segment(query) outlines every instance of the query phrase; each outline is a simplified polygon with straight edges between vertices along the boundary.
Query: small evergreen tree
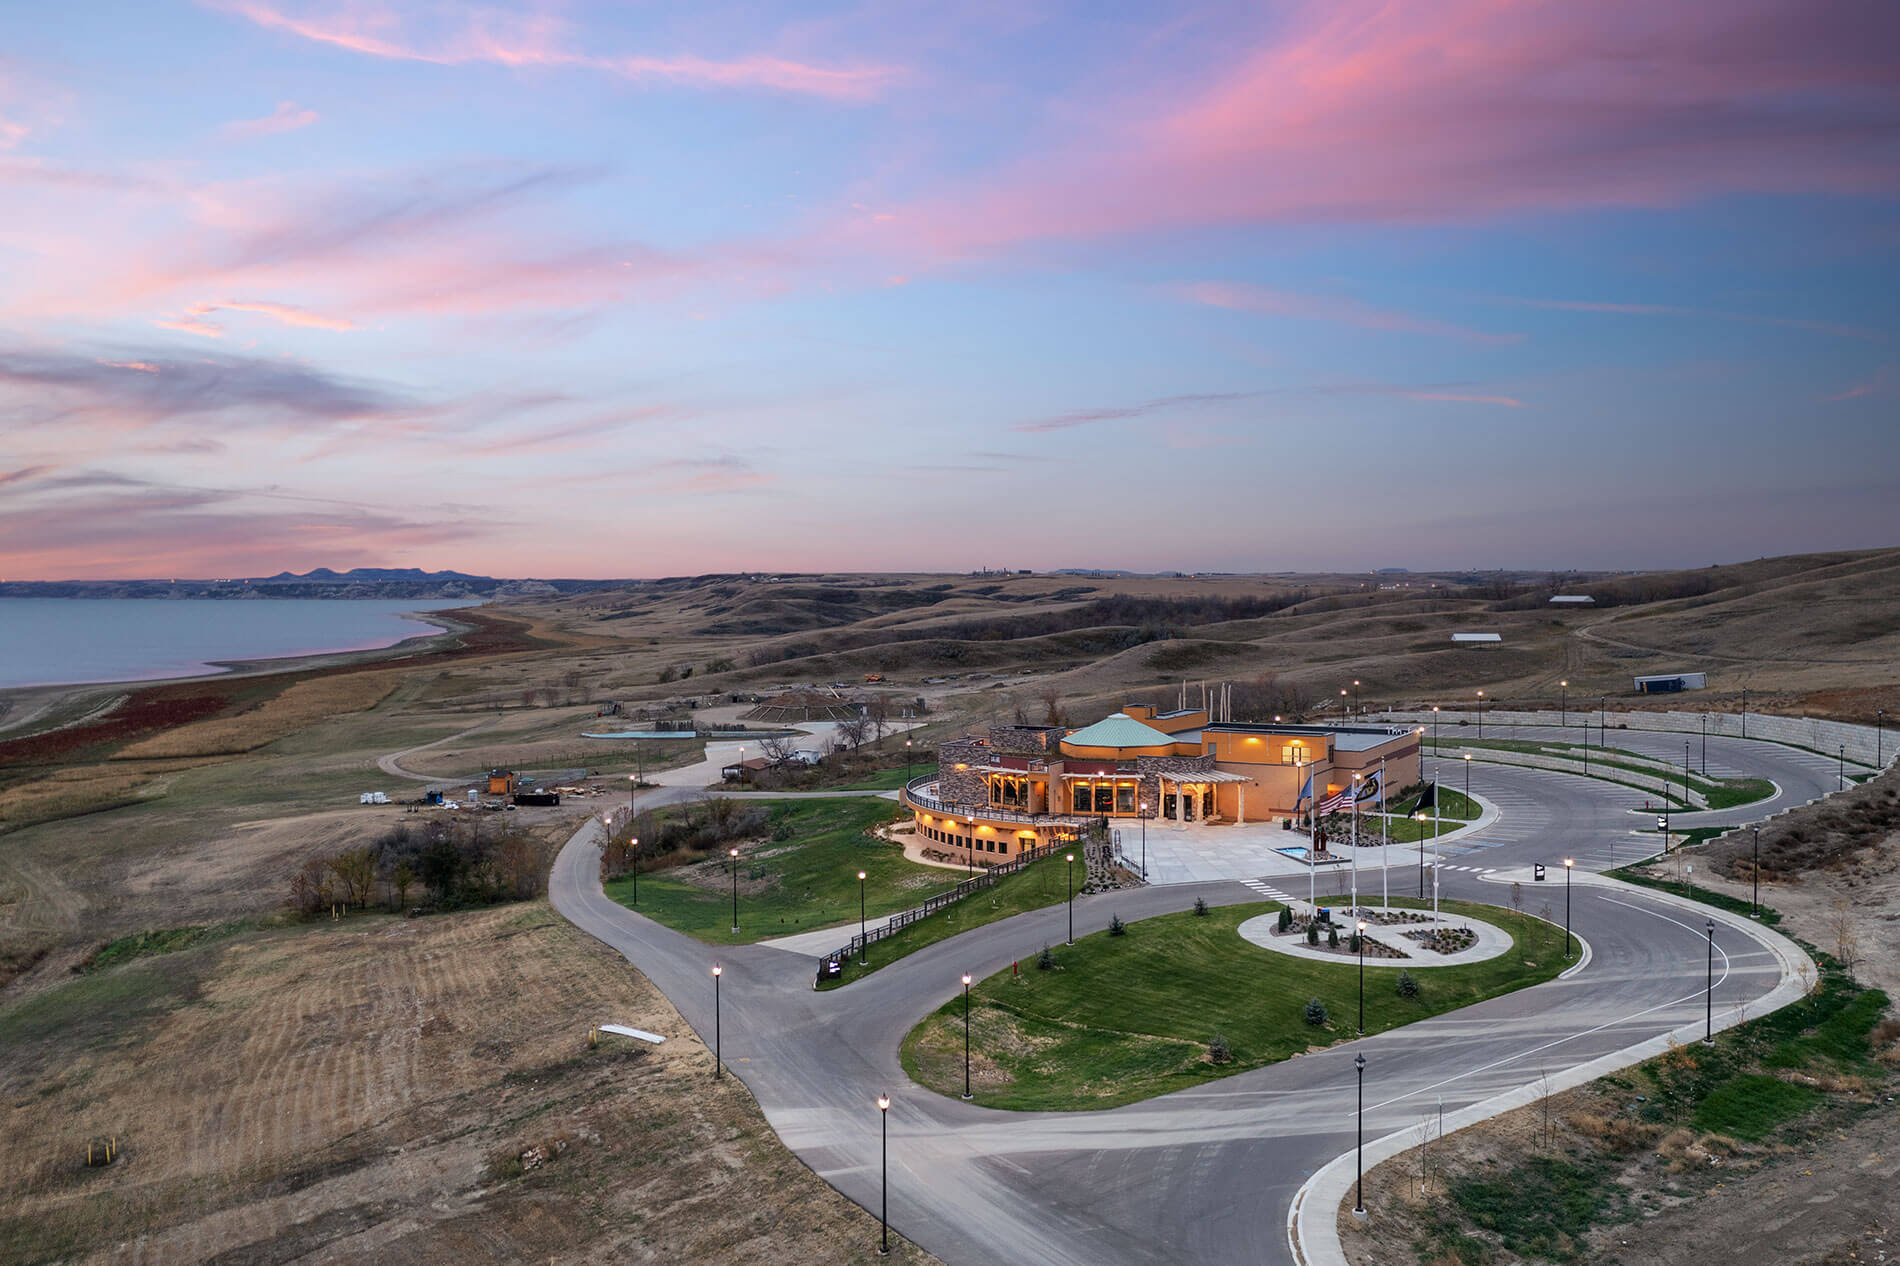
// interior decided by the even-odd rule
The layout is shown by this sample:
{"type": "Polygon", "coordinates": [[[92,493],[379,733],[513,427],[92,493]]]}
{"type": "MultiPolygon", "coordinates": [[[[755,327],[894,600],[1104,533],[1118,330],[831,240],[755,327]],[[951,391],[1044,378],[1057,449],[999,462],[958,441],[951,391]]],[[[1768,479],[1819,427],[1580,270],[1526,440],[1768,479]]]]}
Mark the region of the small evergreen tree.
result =
{"type": "Polygon", "coordinates": [[[1283,934],[1290,930],[1292,919],[1291,909],[1283,906],[1278,915],[1277,924],[1277,930],[1283,934]]]}
{"type": "Polygon", "coordinates": [[[1209,913],[1209,908],[1204,897],[1197,896],[1194,903],[1193,910],[1194,915],[1198,917],[1206,917],[1209,913]]]}
{"type": "Polygon", "coordinates": [[[1208,1046],[1208,1051],[1211,1062],[1217,1065],[1223,1065],[1232,1061],[1233,1055],[1227,1041],[1221,1033],[1216,1030],[1208,1046]]]}
{"type": "Polygon", "coordinates": [[[1112,938],[1126,935],[1126,929],[1125,925],[1118,915],[1112,915],[1108,933],[1112,938]]]}
{"type": "Polygon", "coordinates": [[[1340,940],[1338,929],[1336,925],[1329,925],[1328,929],[1327,938],[1328,947],[1334,949],[1339,948],[1340,940]]]}
{"type": "Polygon", "coordinates": [[[1304,1010],[1304,1020],[1311,1027],[1324,1027],[1328,1021],[1328,1012],[1324,1003],[1318,997],[1311,997],[1304,1010]]]}
{"type": "Polygon", "coordinates": [[[1049,945],[1045,944],[1039,953],[1036,963],[1038,970],[1046,971],[1054,969],[1057,964],[1049,945]]]}
{"type": "Polygon", "coordinates": [[[1398,995],[1405,998],[1416,998],[1419,992],[1419,986],[1417,980],[1406,970],[1402,970],[1396,986],[1398,995]]]}
{"type": "Polygon", "coordinates": [[[1351,952],[1355,954],[1359,953],[1361,949],[1361,934],[1356,931],[1350,934],[1348,947],[1351,952]]]}
{"type": "Polygon", "coordinates": [[[1314,923],[1309,923],[1306,930],[1306,939],[1309,946],[1317,947],[1319,943],[1319,932],[1318,925],[1314,923]]]}

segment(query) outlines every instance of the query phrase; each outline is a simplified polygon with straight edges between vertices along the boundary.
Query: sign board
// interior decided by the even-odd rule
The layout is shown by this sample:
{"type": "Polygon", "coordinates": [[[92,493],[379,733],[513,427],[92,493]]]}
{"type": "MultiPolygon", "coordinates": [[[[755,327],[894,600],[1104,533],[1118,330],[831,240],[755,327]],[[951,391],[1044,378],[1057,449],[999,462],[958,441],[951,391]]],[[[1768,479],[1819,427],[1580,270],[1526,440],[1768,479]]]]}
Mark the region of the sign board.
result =
{"type": "Polygon", "coordinates": [[[1546,866],[1542,863],[1534,863],[1534,882],[1541,882],[1545,881],[1546,875],[1546,866]]]}

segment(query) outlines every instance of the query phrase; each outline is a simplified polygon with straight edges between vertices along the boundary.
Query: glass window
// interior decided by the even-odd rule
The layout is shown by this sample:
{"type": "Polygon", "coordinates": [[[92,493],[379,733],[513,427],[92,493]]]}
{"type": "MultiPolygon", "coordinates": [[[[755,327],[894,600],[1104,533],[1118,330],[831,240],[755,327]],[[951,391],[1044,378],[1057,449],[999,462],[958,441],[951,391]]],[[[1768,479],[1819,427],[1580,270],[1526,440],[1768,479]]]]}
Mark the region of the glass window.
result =
{"type": "Polygon", "coordinates": [[[1118,786],[1116,790],[1115,803],[1115,811],[1120,814],[1134,814],[1136,810],[1136,788],[1132,786],[1118,786]]]}
{"type": "Polygon", "coordinates": [[[1092,808],[1092,789],[1087,783],[1078,782],[1072,785],[1072,807],[1074,812],[1087,814],[1092,808]]]}

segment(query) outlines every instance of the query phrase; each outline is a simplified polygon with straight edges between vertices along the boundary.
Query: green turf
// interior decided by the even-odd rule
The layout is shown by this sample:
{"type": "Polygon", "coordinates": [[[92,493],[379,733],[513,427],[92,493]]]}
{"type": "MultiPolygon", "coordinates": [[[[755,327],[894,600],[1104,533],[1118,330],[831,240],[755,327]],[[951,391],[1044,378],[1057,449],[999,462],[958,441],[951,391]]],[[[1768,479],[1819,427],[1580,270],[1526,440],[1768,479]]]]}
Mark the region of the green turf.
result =
{"type": "Polygon", "coordinates": [[[908,778],[922,777],[936,772],[937,767],[934,761],[928,763],[920,762],[909,768],[901,767],[883,770],[872,776],[838,785],[834,790],[895,790],[904,787],[908,778]]]}
{"type": "Polygon", "coordinates": [[[136,933],[110,941],[78,965],[77,970],[86,973],[101,971],[138,958],[171,953],[230,937],[252,929],[259,924],[256,919],[241,919],[213,925],[195,925],[136,933]]]}
{"type": "Polygon", "coordinates": [[[875,839],[869,829],[902,815],[894,804],[870,798],[767,801],[775,835],[782,827],[788,839],[743,845],[740,863],[739,933],[733,934],[730,890],[723,882],[701,888],[664,871],[643,871],[638,880],[638,902],[633,901],[633,880],[621,878],[605,886],[609,896],[644,915],[701,940],[717,944],[747,943],[855,922],[860,914],[858,871],[866,871],[866,910],[872,918],[920,904],[926,897],[956,884],[956,874],[908,862],[897,845],[875,839]]]}
{"type": "MultiPolygon", "coordinates": [[[[1021,870],[1000,878],[994,887],[978,891],[960,901],[906,927],[893,936],[868,946],[869,965],[861,967],[856,959],[849,960],[841,977],[820,985],[821,990],[839,987],[937,942],[995,921],[1067,900],[1069,882],[1061,856],[1050,856],[1031,863],[1021,870]]],[[[947,888],[961,877],[953,872],[944,872],[947,888]]]]}
{"type": "MultiPolygon", "coordinates": [[[[1355,1036],[1359,973],[1356,961],[1315,962],[1276,953],[1244,941],[1235,931],[1244,920],[1280,909],[1271,902],[1216,908],[1204,917],[1185,912],[1130,923],[1125,937],[1099,933],[1051,950],[1059,969],[1039,971],[1033,959],[983,980],[974,990],[972,1026],[978,1061],[1008,1076],[978,1078],[977,1100],[987,1106],[1021,1110],[1103,1109],[1196,1085],[1355,1036]],[[1232,1050],[1233,1062],[1217,1066],[1207,1059],[1207,1046],[1218,1031],[1232,1050]],[[1312,997],[1321,998],[1330,1015],[1326,1027],[1305,1024],[1303,1011],[1312,997]]],[[[1420,988],[1413,999],[1399,996],[1399,966],[1365,966],[1366,1031],[1373,1034],[1550,978],[1564,968],[1561,927],[1494,907],[1445,902],[1448,914],[1469,913],[1507,929],[1518,942],[1510,952],[1484,963],[1413,971],[1420,988]]],[[[943,1093],[962,1093],[961,999],[953,998],[908,1034],[902,1048],[903,1065],[914,1080],[943,1093]]]]}
{"type": "Polygon", "coordinates": [[[1708,1094],[1696,1109],[1693,1122],[1697,1129],[1754,1142],[1762,1141],[1779,1125],[1804,1113],[1820,1099],[1820,1091],[1763,1074],[1748,1074],[1731,1078],[1708,1094]]]}
{"type": "Polygon", "coordinates": [[[1596,1161],[1579,1163],[1553,1157],[1537,1157],[1505,1174],[1484,1173],[1460,1178],[1450,1183],[1450,1200],[1474,1225],[1498,1235],[1505,1250],[1529,1259],[1568,1262],[1582,1260],[1580,1240],[1594,1222],[1622,1203],[1623,1193],[1609,1167],[1596,1161]]]}

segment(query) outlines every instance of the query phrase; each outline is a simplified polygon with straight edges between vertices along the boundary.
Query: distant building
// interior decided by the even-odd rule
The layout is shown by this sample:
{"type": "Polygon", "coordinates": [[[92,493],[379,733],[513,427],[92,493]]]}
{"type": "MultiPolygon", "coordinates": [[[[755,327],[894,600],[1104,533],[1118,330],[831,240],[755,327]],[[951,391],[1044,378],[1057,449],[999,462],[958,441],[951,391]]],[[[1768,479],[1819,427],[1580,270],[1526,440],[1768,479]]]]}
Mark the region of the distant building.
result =
{"type": "Polygon", "coordinates": [[[1549,599],[1550,605],[1568,605],[1577,606],[1594,605],[1594,597],[1590,595],[1555,595],[1549,599]]]}
{"type": "Polygon", "coordinates": [[[1494,633],[1453,633],[1450,638],[1454,644],[1467,645],[1496,644],[1501,642],[1501,635],[1494,633]]]}
{"type": "Polygon", "coordinates": [[[1634,678],[1635,688],[1639,693],[1670,693],[1688,690],[1697,690],[1706,688],[1706,674],[1697,672],[1638,676],[1634,678]]]}
{"type": "Polygon", "coordinates": [[[489,772],[487,790],[490,795],[508,796],[516,790],[517,776],[513,770],[495,769],[489,772]]]}

